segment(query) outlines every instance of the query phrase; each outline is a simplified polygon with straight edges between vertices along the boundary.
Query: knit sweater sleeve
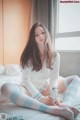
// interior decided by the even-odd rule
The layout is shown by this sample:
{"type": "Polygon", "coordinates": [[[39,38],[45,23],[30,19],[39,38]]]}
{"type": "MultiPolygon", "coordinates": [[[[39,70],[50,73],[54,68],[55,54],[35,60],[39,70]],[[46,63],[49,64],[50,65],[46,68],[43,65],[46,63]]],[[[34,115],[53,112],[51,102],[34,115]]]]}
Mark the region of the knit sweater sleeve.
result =
{"type": "Polygon", "coordinates": [[[56,53],[55,58],[53,60],[53,64],[52,69],[50,73],[50,85],[51,89],[54,88],[58,88],[58,78],[59,74],[60,62],[60,57],[59,53],[56,53]]]}
{"type": "Polygon", "coordinates": [[[40,100],[43,96],[37,89],[33,84],[31,81],[31,70],[32,72],[31,68],[27,67],[23,69],[22,70],[22,84],[29,92],[32,96],[34,98],[38,100],[40,100]]]}

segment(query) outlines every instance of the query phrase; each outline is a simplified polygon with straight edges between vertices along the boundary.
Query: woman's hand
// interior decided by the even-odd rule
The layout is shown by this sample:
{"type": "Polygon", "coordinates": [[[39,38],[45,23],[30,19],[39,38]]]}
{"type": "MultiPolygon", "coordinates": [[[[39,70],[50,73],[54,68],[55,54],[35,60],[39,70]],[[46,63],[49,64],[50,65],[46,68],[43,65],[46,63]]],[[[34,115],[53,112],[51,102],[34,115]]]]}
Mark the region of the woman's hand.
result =
{"type": "Polygon", "coordinates": [[[48,105],[56,105],[54,101],[53,103],[53,100],[48,96],[43,96],[45,97],[41,98],[40,102],[41,102],[48,105]]]}
{"type": "Polygon", "coordinates": [[[60,105],[62,102],[62,101],[58,96],[55,102],[56,105],[60,105]]]}

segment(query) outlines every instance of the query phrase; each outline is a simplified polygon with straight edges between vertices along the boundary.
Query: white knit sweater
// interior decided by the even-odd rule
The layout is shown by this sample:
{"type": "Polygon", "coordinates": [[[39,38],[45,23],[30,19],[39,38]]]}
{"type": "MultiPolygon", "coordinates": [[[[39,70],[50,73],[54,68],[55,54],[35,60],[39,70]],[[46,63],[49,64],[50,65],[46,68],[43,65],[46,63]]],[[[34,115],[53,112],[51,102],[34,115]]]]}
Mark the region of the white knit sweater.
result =
{"type": "Polygon", "coordinates": [[[31,96],[37,99],[40,99],[42,95],[41,94],[40,92],[45,89],[48,83],[49,82],[50,82],[50,86],[51,88],[56,87],[58,87],[58,79],[59,73],[60,61],[60,57],[59,53],[56,53],[55,58],[53,60],[53,64],[52,68],[53,68],[52,70],[46,67],[46,65],[44,64],[42,69],[36,72],[37,71],[32,71],[32,68],[31,67],[27,67],[24,69],[22,69],[22,80],[21,84],[33,95],[31,96]]]}

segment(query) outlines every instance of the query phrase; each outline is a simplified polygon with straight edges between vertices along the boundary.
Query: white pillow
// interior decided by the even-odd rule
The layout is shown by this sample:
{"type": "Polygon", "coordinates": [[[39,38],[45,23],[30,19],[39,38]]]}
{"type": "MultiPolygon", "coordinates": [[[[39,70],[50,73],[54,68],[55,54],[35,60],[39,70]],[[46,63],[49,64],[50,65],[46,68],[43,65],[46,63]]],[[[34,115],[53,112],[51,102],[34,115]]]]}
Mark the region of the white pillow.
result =
{"type": "Polygon", "coordinates": [[[5,66],[1,65],[0,66],[0,75],[4,74],[5,72],[5,66]]]}
{"type": "Polygon", "coordinates": [[[9,75],[14,75],[12,76],[16,75],[19,75],[21,71],[20,65],[16,64],[7,64],[6,67],[6,73],[4,74],[9,75]]]}

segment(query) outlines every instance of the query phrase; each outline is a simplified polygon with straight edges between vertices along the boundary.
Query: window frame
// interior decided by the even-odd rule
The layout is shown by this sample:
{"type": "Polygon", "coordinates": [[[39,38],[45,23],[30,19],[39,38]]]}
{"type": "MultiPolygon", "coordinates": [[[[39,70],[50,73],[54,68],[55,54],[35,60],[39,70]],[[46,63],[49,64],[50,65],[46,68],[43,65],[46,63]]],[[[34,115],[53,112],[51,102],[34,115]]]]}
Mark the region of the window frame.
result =
{"type": "MultiPolygon", "coordinates": [[[[80,31],[76,31],[66,32],[61,32],[63,33],[59,32],[59,16],[60,4],[60,0],[57,0],[57,7],[56,5],[57,9],[56,21],[57,20],[56,26],[55,39],[55,44],[56,44],[56,39],[63,38],[77,37],[80,37],[80,31]]],[[[66,50],[62,49],[62,50],[55,48],[56,49],[59,51],[80,51],[80,50],[73,50],[75,49],[70,50],[66,50]]],[[[56,46],[56,45],[55,45],[55,46],[56,46]]]]}

